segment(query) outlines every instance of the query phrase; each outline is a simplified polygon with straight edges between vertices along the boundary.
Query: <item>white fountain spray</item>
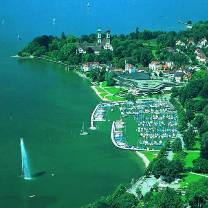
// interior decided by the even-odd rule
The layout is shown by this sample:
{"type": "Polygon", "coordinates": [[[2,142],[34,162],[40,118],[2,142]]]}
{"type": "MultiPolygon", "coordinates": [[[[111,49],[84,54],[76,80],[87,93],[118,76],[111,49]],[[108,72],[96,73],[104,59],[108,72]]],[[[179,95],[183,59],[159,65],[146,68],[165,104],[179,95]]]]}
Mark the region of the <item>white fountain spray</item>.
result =
{"type": "Polygon", "coordinates": [[[30,180],[32,179],[30,171],[29,162],[27,154],[24,143],[23,138],[20,138],[20,145],[21,151],[22,167],[22,173],[25,180],[30,180]]]}

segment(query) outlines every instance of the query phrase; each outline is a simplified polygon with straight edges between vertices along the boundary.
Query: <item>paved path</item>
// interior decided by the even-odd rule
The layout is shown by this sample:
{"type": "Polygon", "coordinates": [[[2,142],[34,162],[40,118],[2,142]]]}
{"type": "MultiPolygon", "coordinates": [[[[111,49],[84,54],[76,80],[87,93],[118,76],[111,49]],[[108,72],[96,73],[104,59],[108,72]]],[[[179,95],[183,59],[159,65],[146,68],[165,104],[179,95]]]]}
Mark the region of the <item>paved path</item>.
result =
{"type": "Polygon", "coordinates": [[[202,174],[191,172],[189,173],[200,176],[207,178],[208,178],[208,175],[202,174]]]}

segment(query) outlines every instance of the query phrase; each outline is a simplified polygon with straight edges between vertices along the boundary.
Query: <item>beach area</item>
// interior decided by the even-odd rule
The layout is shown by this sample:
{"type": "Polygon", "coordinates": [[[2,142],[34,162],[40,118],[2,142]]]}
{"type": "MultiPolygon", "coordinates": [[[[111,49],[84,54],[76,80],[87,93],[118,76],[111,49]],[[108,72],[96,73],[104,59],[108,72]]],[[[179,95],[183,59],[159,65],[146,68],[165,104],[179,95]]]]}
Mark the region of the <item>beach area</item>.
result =
{"type": "Polygon", "coordinates": [[[101,94],[97,89],[95,85],[92,85],[91,87],[99,98],[103,101],[111,101],[109,100],[108,99],[101,96],[101,94]]]}
{"type": "MultiPolygon", "coordinates": [[[[114,145],[116,147],[123,150],[127,150],[132,151],[132,149],[127,147],[122,146],[122,147],[118,145],[116,141],[115,140],[114,136],[115,126],[115,122],[113,122],[111,132],[111,138],[112,142],[114,145]]],[[[144,155],[141,151],[134,151],[139,158],[142,159],[142,160],[144,164],[146,169],[149,165],[150,163],[150,160],[146,157],[145,153],[144,155]]]]}
{"type": "Polygon", "coordinates": [[[149,166],[150,162],[150,160],[145,156],[146,155],[138,151],[135,152],[138,157],[141,158],[146,168],[149,166]]]}

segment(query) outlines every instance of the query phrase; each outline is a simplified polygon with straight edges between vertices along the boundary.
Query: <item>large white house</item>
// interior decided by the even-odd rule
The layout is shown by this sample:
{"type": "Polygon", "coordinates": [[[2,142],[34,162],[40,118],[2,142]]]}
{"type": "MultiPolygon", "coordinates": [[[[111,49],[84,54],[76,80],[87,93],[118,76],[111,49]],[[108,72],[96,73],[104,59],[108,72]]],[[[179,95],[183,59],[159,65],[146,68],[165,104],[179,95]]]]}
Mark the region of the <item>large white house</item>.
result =
{"type": "Polygon", "coordinates": [[[81,68],[83,72],[88,72],[96,68],[100,68],[100,64],[97,62],[90,62],[82,64],[82,67],[81,68]]]}

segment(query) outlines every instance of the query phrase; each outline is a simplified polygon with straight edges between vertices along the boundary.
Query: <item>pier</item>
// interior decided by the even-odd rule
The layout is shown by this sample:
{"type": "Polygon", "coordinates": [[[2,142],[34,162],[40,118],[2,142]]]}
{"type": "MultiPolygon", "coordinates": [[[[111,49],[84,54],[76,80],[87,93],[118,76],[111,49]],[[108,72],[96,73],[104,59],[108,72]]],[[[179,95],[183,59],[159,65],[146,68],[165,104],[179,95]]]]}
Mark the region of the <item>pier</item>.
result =
{"type": "Polygon", "coordinates": [[[111,131],[111,138],[112,142],[114,145],[115,146],[120,149],[126,150],[137,151],[144,151],[144,149],[134,148],[136,147],[130,147],[126,144],[121,146],[116,142],[115,137],[115,121],[113,121],[111,131]]]}
{"type": "Polygon", "coordinates": [[[91,115],[91,125],[90,129],[92,130],[96,130],[96,127],[94,125],[94,116],[97,110],[101,104],[98,104],[95,108],[92,114],[91,115]]]}

